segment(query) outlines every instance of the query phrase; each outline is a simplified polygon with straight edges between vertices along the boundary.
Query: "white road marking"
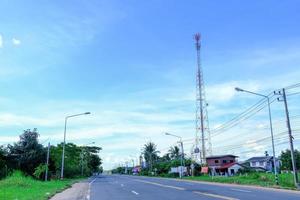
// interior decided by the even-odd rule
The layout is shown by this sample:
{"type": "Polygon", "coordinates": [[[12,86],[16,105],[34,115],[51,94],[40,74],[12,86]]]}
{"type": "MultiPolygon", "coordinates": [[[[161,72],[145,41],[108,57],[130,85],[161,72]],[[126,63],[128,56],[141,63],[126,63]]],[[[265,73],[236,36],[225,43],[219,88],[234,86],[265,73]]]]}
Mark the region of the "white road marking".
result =
{"type": "Polygon", "coordinates": [[[193,183],[185,182],[183,182],[187,185],[195,185],[193,183]]]}
{"type": "Polygon", "coordinates": [[[94,178],[89,184],[88,193],[86,197],[87,200],[90,200],[90,196],[91,184],[98,178],[94,178]]]}
{"type": "Polygon", "coordinates": [[[136,195],[139,195],[139,193],[138,193],[133,190],[131,192],[136,195]]]}
{"type": "Polygon", "coordinates": [[[135,181],[141,182],[154,185],[162,187],[175,189],[180,190],[185,190],[185,188],[168,185],[165,185],[153,182],[148,181],[140,180],[135,179],[135,181]]]}
{"type": "Polygon", "coordinates": [[[252,191],[240,189],[231,188],[231,190],[236,191],[249,193],[252,191]]]}
{"type": "Polygon", "coordinates": [[[203,192],[194,191],[193,193],[201,195],[203,195],[216,198],[227,200],[239,200],[239,199],[231,197],[220,195],[214,194],[203,192]]]}
{"type": "Polygon", "coordinates": [[[90,185],[98,178],[94,178],[89,184],[90,185]]]}

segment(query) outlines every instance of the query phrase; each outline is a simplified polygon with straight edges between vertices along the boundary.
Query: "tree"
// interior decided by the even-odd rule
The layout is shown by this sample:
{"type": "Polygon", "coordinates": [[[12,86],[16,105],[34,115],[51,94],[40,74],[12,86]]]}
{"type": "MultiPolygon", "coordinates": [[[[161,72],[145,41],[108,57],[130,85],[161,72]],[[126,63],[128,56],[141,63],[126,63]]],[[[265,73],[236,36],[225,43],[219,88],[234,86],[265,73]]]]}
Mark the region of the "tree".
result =
{"type": "Polygon", "coordinates": [[[171,160],[170,155],[170,153],[167,153],[160,158],[162,162],[163,161],[170,161],[171,160]]]}
{"type": "Polygon", "coordinates": [[[154,161],[158,159],[158,155],[159,151],[157,151],[157,146],[153,142],[149,142],[145,144],[142,150],[142,153],[144,157],[148,167],[152,170],[153,164],[154,161]]]}
{"type": "MultiPolygon", "coordinates": [[[[99,168],[102,163],[101,159],[98,154],[102,147],[90,146],[83,146],[85,147],[78,146],[72,143],[67,143],[65,146],[65,164],[64,173],[65,177],[71,178],[72,177],[81,175],[81,170],[83,167],[83,173],[88,176],[95,172],[99,172],[99,168]]],[[[50,159],[49,170],[51,174],[56,174],[57,178],[59,176],[61,168],[62,143],[55,146],[51,146],[50,151],[50,159]]]]}
{"type": "MultiPolygon", "coordinates": [[[[287,149],[287,150],[281,152],[280,158],[281,162],[281,169],[284,170],[292,170],[292,164],[291,155],[291,151],[287,149]]],[[[296,166],[297,169],[300,169],[300,151],[296,150],[294,150],[294,151],[296,166]]]]}
{"type": "Polygon", "coordinates": [[[85,149],[81,152],[84,152],[84,154],[82,155],[87,164],[87,168],[89,169],[89,173],[98,172],[100,171],[100,166],[102,163],[101,158],[97,155],[100,151],[101,149],[100,147],[90,146],[92,147],[88,146],[83,148],[85,149]]]}
{"type": "Polygon", "coordinates": [[[170,157],[172,160],[175,159],[179,159],[180,157],[180,148],[179,150],[178,146],[172,146],[171,148],[170,146],[169,153],[170,157]]]}
{"type": "Polygon", "coordinates": [[[7,172],[7,153],[5,149],[4,150],[3,146],[0,146],[0,179],[6,176],[7,172]]]}
{"type": "Polygon", "coordinates": [[[9,150],[8,159],[11,161],[10,164],[13,169],[19,169],[29,175],[33,175],[35,168],[39,166],[39,164],[45,160],[45,151],[43,147],[38,141],[39,134],[36,128],[35,128],[31,131],[30,129],[24,130],[23,134],[19,136],[20,140],[16,143],[13,144],[15,145],[8,145],[8,152],[9,150]]]}

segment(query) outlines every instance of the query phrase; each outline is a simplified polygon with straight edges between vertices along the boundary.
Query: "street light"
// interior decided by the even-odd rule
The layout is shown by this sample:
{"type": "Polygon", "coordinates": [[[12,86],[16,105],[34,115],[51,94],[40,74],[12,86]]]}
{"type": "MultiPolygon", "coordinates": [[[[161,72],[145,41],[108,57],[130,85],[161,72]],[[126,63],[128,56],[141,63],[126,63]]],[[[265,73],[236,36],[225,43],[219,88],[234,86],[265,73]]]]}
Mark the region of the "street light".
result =
{"type": "Polygon", "coordinates": [[[184,159],[184,151],[183,146],[182,137],[176,135],[166,132],[165,135],[176,137],[180,139],[179,144],[180,142],[181,148],[181,169],[180,178],[182,178],[183,171],[183,167],[184,163],[183,165],[184,159]]]}
{"type": "Polygon", "coordinates": [[[82,148],[91,144],[95,144],[95,142],[92,142],[84,145],[82,145],[81,156],[81,176],[83,176],[83,149],[85,148],[82,148]]]}
{"type": "Polygon", "coordinates": [[[66,135],[67,121],[69,118],[76,117],[78,116],[92,114],[89,112],[84,112],[86,113],[82,113],[68,116],[65,117],[65,121],[64,134],[64,138],[63,147],[62,156],[61,171],[61,179],[65,178],[64,177],[64,165],[65,151],[65,147],[66,135]]]}
{"type": "Polygon", "coordinates": [[[235,90],[239,92],[244,92],[259,96],[263,97],[267,99],[268,107],[269,120],[270,128],[271,137],[272,143],[273,159],[274,169],[275,177],[275,181],[277,185],[279,184],[278,181],[278,176],[276,164],[276,160],[275,151],[274,140],[273,131],[272,120],[270,104],[270,98],[268,96],[261,94],[253,92],[236,87],[235,90]]]}

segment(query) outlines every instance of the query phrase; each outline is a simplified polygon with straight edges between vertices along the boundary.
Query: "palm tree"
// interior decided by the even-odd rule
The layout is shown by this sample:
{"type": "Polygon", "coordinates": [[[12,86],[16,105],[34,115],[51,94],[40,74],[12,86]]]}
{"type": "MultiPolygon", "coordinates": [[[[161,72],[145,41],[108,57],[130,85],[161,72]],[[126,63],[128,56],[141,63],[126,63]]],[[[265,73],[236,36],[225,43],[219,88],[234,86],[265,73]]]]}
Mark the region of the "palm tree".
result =
{"type": "Polygon", "coordinates": [[[142,153],[144,157],[148,167],[149,166],[150,166],[150,170],[152,171],[153,161],[157,159],[158,157],[158,155],[159,151],[157,151],[157,147],[153,142],[149,142],[145,144],[142,150],[142,153]]]}
{"type": "Polygon", "coordinates": [[[180,150],[178,146],[174,146],[170,147],[169,151],[170,157],[173,161],[173,159],[178,159],[180,156],[180,150]]]}

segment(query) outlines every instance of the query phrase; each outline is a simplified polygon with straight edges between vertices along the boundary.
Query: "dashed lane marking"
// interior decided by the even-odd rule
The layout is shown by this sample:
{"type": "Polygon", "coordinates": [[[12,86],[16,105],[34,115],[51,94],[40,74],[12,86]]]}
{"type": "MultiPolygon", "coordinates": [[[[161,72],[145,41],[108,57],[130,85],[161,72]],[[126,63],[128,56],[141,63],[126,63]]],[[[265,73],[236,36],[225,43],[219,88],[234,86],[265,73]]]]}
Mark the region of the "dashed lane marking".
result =
{"type": "Polygon", "coordinates": [[[162,187],[175,189],[180,190],[185,190],[185,188],[174,186],[161,184],[159,183],[153,182],[142,180],[134,180],[136,181],[145,183],[158,186],[162,187]]]}
{"type": "Polygon", "coordinates": [[[135,191],[133,189],[131,192],[136,195],[138,195],[140,194],[135,191]]]}
{"type": "Polygon", "coordinates": [[[231,197],[220,195],[203,192],[195,191],[193,193],[201,195],[203,195],[216,198],[227,200],[239,200],[239,199],[231,197]]]}

